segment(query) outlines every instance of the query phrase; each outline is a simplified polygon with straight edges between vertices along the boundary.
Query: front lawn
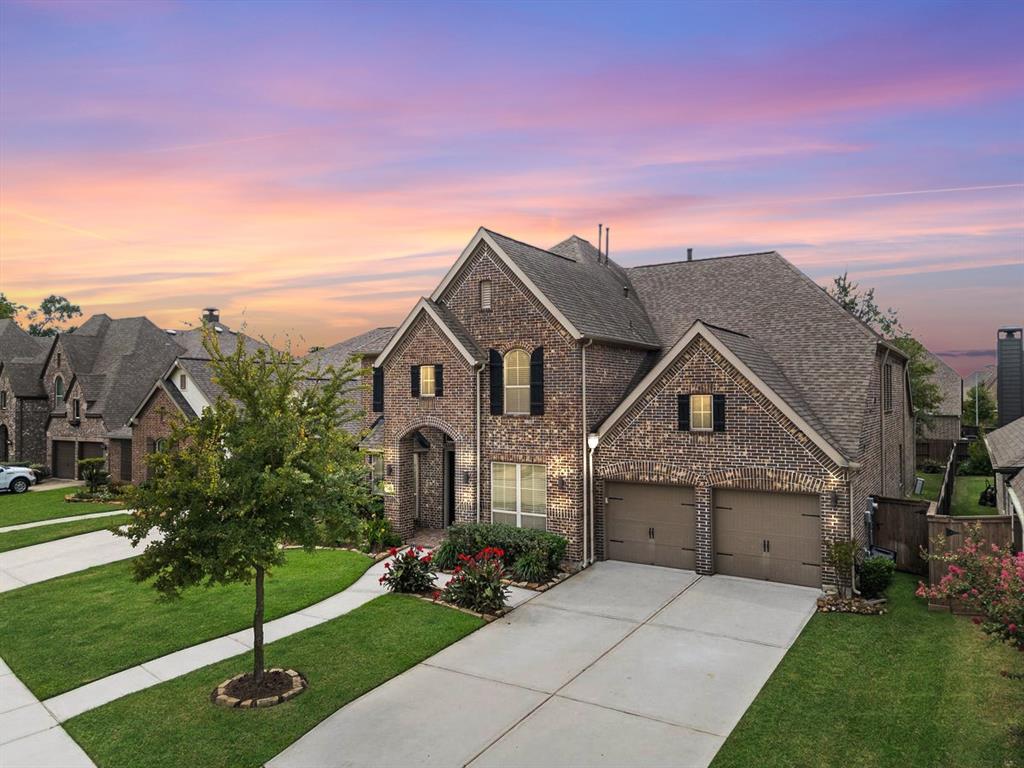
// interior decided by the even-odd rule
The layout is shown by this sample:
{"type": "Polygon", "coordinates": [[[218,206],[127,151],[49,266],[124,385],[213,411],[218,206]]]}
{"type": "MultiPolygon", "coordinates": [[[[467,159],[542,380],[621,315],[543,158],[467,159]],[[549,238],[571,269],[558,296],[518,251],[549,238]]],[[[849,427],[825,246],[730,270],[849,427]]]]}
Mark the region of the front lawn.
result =
{"type": "Polygon", "coordinates": [[[1003,645],[994,645],[966,618],[928,611],[924,600],[913,597],[917,577],[899,573],[889,595],[891,612],[880,617],[816,613],[718,754],[711,768],[746,768],[750,766],[884,768],[1007,768],[1024,765],[1024,758],[1007,736],[1011,724],[1024,710],[1024,684],[1001,677],[1000,670],[1024,671],[1022,655],[1003,645]]]}
{"type": "MultiPolygon", "coordinates": [[[[152,586],[132,580],[130,561],[123,561],[35,584],[0,594],[0,656],[41,700],[171,652],[251,626],[254,603],[254,586],[242,584],[189,589],[178,602],[160,601],[152,586]]],[[[266,617],[268,621],[308,606],[347,588],[373,563],[366,555],[347,551],[321,550],[311,553],[291,549],[284,566],[275,570],[266,585],[266,617]]]]}
{"type": "Polygon", "coordinates": [[[110,530],[126,523],[130,519],[130,514],[123,514],[47,525],[4,533],[0,533],[0,553],[11,550],[81,534],[102,530],[110,530]]]}
{"type": "Polygon", "coordinates": [[[123,508],[123,504],[77,503],[64,502],[64,496],[74,492],[74,488],[65,487],[51,490],[25,492],[24,494],[0,493],[0,527],[91,513],[116,510],[123,508]]]}
{"type": "MultiPolygon", "coordinates": [[[[405,595],[389,594],[338,618],[266,646],[266,665],[295,668],[308,677],[310,688],[289,703],[270,708],[244,711],[213,706],[209,700],[210,691],[221,681],[252,666],[249,653],[206,667],[182,677],[120,699],[69,720],[63,726],[101,768],[178,768],[182,766],[225,766],[258,768],[340,707],[479,628],[484,623],[475,617],[405,595]]],[[[423,717],[429,719],[432,706],[460,706],[458,701],[446,701],[441,690],[437,702],[407,702],[422,709],[423,717]]],[[[376,732],[363,734],[363,738],[383,741],[394,736],[384,721],[376,732]]]]}
{"type": "Polygon", "coordinates": [[[959,475],[954,478],[953,496],[950,507],[950,514],[956,516],[966,516],[993,515],[998,514],[996,507],[978,505],[979,496],[992,481],[991,477],[985,476],[959,475]]]}

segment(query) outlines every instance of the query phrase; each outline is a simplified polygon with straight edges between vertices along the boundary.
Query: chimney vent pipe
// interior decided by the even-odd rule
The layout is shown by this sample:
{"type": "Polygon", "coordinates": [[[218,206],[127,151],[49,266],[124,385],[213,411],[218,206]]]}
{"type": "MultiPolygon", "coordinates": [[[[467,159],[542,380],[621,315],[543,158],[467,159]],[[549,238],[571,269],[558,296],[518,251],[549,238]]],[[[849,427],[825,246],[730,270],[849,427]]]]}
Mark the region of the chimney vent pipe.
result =
{"type": "Polygon", "coordinates": [[[607,265],[609,258],[609,242],[610,226],[605,228],[605,252],[604,261],[607,265]]]}
{"type": "Polygon", "coordinates": [[[687,261],[692,261],[693,259],[693,248],[687,248],[687,261]]]}
{"type": "Polygon", "coordinates": [[[202,319],[204,323],[219,323],[219,309],[215,307],[208,307],[203,309],[202,319]]]}

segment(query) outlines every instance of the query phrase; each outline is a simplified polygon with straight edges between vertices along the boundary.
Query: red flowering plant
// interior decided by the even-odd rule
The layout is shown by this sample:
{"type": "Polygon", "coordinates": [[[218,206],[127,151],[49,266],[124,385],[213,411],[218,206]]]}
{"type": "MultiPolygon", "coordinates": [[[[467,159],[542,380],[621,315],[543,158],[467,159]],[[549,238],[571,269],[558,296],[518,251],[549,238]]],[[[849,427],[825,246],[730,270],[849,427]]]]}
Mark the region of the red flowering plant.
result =
{"type": "Polygon", "coordinates": [[[433,588],[434,580],[436,574],[431,562],[432,558],[430,552],[424,553],[424,549],[418,546],[410,547],[400,553],[397,548],[391,548],[390,553],[393,559],[384,563],[385,574],[378,580],[392,592],[412,593],[419,594],[427,592],[433,588]]]}
{"type": "Polygon", "coordinates": [[[981,535],[980,525],[967,528],[963,545],[954,550],[931,555],[928,559],[946,564],[947,571],[936,585],[919,584],[917,595],[925,598],[959,600],[966,608],[979,614],[974,620],[987,634],[1024,652],[1024,553],[1011,554],[1009,549],[985,542],[981,535]]]}
{"type": "Polygon", "coordinates": [[[440,596],[447,602],[480,613],[498,614],[506,605],[508,589],[501,581],[505,576],[503,559],[505,553],[501,548],[487,547],[471,557],[464,554],[458,555],[458,564],[454,569],[452,578],[445,587],[440,596]]]}

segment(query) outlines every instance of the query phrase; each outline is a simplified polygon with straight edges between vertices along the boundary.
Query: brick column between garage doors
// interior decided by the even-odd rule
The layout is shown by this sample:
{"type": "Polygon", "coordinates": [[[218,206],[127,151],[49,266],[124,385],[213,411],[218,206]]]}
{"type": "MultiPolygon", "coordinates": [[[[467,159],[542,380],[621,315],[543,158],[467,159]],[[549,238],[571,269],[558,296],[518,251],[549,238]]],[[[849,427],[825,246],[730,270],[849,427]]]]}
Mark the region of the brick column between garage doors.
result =
{"type": "Polygon", "coordinates": [[[712,490],[710,486],[702,484],[694,486],[694,497],[696,521],[696,569],[698,573],[709,575],[714,572],[713,563],[712,532],[712,490]]]}

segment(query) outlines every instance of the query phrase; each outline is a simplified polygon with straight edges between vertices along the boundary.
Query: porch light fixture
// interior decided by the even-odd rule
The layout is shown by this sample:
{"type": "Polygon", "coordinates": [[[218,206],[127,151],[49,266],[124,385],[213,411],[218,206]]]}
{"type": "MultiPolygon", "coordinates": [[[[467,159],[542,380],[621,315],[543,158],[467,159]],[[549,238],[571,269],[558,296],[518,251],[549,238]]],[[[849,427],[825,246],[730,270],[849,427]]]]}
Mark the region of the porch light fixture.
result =
{"type": "Polygon", "coordinates": [[[558,486],[559,490],[564,491],[566,488],[566,481],[564,476],[558,478],[558,486]]]}
{"type": "Polygon", "coordinates": [[[466,470],[468,471],[464,471],[463,480],[464,484],[469,484],[471,481],[472,477],[470,471],[466,470]]]}
{"type": "Polygon", "coordinates": [[[598,447],[599,443],[599,435],[595,433],[588,434],[587,442],[588,448],[592,451],[598,447]]]}

